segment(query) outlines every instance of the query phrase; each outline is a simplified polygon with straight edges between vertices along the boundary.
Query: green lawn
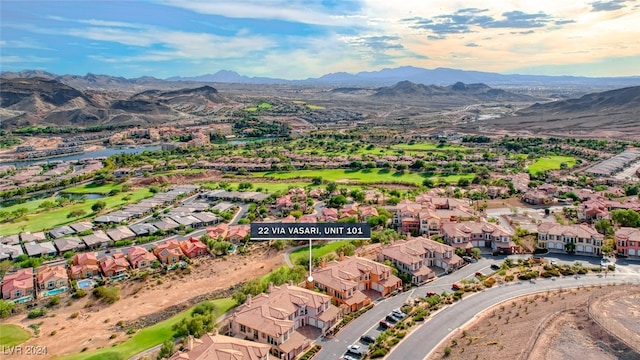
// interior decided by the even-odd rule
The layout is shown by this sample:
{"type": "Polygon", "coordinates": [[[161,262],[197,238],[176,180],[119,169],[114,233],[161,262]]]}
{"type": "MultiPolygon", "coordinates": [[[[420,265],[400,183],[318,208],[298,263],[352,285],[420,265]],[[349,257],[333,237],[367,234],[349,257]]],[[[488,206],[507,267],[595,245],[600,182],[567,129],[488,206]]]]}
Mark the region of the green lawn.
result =
{"type": "MultiPolygon", "coordinates": [[[[319,170],[300,170],[292,172],[269,172],[253,173],[258,177],[269,177],[277,179],[307,178],[320,177],[324,180],[331,181],[348,180],[363,183],[394,182],[400,182],[421,185],[425,178],[429,177],[425,174],[410,172],[401,173],[394,170],[379,169],[363,170],[324,169],[323,169],[319,170]]],[[[437,176],[438,175],[430,176],[435,180],[440,179],[453,184],[463,177],[471,180],[476,174],[465,174],[463,175],[437,176]]]]}
{"type": "Polygon", "coordinates": [[[78,194],[107,194],[113,190],[122,191],[122,186],[118,184],[112,183],[104,184],[100,185],[92,183],[89,184],[68,188],[62,191],[63,193],[78,194]]]}
{"type": "Polygon", "coordinates": [[[17,325],[9,324],[0,324],[0,347],[6,348],[18,345],[28,340],[31,336],[30,332],[21,327],[17,325]]]}
{"type": "MultiPolygon", "coordinates": [[[[132,337],[122,343],[112,347],[97,350],[84,353],[76,354],[62,357],[62,359],[69,360],[79,360],[126,359],[140,352],[162,343],[167,340],[172,339],[173,333],[172,326],[188,316],[193,308],[191,308],[177,315],[157,324],[139,331],[132,337]]],[[[217,315],[221,315],[233,308],[236,304],[234,300],[229,298],[218,299],[213,301],[219,310],[217,315]]]]}
{"type": "Polygon", "coordinates": [[[260,109],[268,109],[272,108],[272,105],[264,102],[255,107],[251,107],[245,108],[245,111],[251,112],[255,112],[259,110],[260,109]]]}
{"type": "MultiPolygon", "coordinates": [[[[351,240],[343,240],[317,245],[312,245],[312,256],[317,257],[321,257],[331,253],[335,253],[336,249],[345,244],[351,242],[351,240]]],[[[302,259],[309,259],[309,250],[307,245],[306,247],[298,249],[294,251],[290,254],[290,259],[293,264],[297,264],[302,259]]]]}
{"type": "Polygon", "coordinates": [[[576,158],[568,156],[551,156],[549,157],[541,158],[537,159],[534,163],[528,166],[529,173],[534,174],[540,172],[551,170],[556,170],[561,168],[561,163],[567,163],[569,169],[576,164],[576,158]]]}
{"type": "Polygon", "coordinates": [[[18,204],[2,209],[9,212],[21,207],[27,208],[30,212],[24,220],[11,223],[3,223],[0,227],[0,235],[15,234],[24,231],[34,232],[52,228],[70,223],[76,222],[81,219],[85,219],[93,215],[91,208],[93,204],[99,201],[104,201],[107,205],[105,211],[123,205],[137,202],[153,195],[148,189],[138,189],[133,191],[99,199],[87,200],[82,203],[76,203],[68,205],[62,208],[56,208],[38,213],[34,213],[40,204],[47,200],[55,202],[56,198],[52,197],[28,202],[23,204],[18,204]],[[85,218],[67,218],[67,215],[74,210],[84,210],[87,214],[85,218]],[[126,201],[123,198],[130,195],[130,200],[126,201]]]}
{"type": "Polygon", "coordinates": [[[445,145],[447,144],[442,145],[434,143],[415,143],[413,144],[400,144],[392,146],[392,148],[410,151],[465,151],[469,150],[471,149],[463,146],[451,145],[445,145]]]}

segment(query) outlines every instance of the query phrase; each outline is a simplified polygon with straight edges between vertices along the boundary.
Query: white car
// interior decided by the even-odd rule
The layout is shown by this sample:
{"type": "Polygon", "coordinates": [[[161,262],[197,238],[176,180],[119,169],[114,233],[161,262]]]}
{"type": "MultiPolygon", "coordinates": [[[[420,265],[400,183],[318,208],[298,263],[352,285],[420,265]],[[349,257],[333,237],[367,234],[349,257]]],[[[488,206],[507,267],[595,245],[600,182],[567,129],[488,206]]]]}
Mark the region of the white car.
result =
{"type": "Polygon", "coordinates": [[[558,264],[557,260],[553,259],[551,261],[550,259],[550,264],[552,265],[556,265],[558,264]]]}
{"type": "Polygon", "coordinates": [[[364,349],[359,345],[353,344],[355,345],[350,345],[347,349],[347,351],[358,355],[363,355],[364,353],[364,349]]]}
{"type": "Polygon", "coordinates": [[[406,317],[406,314],[402,312],[402,311],[398,309],[394,309],[392,312],[392,315],[397,318],[402,319],[406,317]]]}

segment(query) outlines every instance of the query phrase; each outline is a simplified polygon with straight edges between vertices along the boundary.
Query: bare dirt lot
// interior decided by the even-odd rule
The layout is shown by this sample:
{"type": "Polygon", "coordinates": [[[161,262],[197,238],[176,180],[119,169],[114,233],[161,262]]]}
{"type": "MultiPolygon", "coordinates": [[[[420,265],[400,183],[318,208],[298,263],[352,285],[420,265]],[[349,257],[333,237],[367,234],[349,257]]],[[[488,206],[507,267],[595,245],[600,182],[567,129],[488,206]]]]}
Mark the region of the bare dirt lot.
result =
{"type": "Polygon", "coordinates": [[[63,298],[58,308],[50,310],[46,317],[32,320],[27,319],[25,313],[12,317],[4,322],[20,325],[26,329],[29,324],[42,322],[39,336],[32,338],[21,346],[30,345],[46,346],[48,354],[57,355],[80,352],[85,346],[89,350],[105,347],[121,342],[129,336],[122,332],[113,339],[109,339],[114,332],[114,325],[120,321],[127,323],[135,321],[143,317],[160,312],[173,305],[183,303],[189,299],[233,286],[237,284],[266,274],[271,270],[283,264],[283,253],[266,247],[266,243],[262,245],[250,255],[234,255],[221,259],[208,258],[196,260],[192,266],[192,271],[189,275],[168,274],[161,277],[161,282],[151,277],[145,281],[139,280],[128,280],[122,283],[121,300],[110,306],[97,302],[91,295],[79,300],[74,300],[70,306],[65,306],[70,297],[63,298]],[[78,313],[77,319],[70,316],[74,313],[78,313]],[[92,306],[86,307],[88,302],[94,302],[92,306]],[[55,330],[55,336],[49,336],[55,330]]]}
{"type": "Polygon", "coordinates": [[[532,295],[509,301],[486,311],[478,320],[472,323],[463,330],[455,333],[433,352],[430,359],[525,359],[537,360],[550,359],[602,360],[609,359],[639,359],[640,353],[626,344],[638,344],[638,342],[625,344],[621,339],[632,341],[640,331],[640,324],[637,320],[640,309],[640,287],[624,286],[586,288],[548,292],[532,295]],[[593,315],[589,316],[589,304],[593,315]],[[598,322],[593,321],[593,317],[597,317],[598,322]],[[606,326],[606,331],[599,323],[606,326]]]}

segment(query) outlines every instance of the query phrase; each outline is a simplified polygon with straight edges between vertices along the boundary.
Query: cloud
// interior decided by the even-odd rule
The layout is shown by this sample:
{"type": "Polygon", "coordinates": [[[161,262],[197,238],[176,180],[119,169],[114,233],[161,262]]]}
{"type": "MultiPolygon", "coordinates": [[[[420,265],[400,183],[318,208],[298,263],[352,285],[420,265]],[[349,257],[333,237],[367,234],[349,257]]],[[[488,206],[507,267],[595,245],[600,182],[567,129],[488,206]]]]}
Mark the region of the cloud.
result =
{"type": "Polygon", "coordinates": [[[428,30],[434,36],[439,39],[452,34],[464,34],[477,32],[483,29],[502,28],[527,29],[544,27],[548,25],[561,25],[573,22],[573,20],[561,19],[556,19],[550,15],[542,12],[534,13],[528,13],[518,10],[503,12],[500,17],[495,17],[488,15],[489,9],[469,8],[465,8],[450,14],[437,15],[430,18],[419,17],[405,18],[400,21],[409,24],[409,28],[423,30],[428,30]]]}
{"type": "Polygon", "coordinates": [[[382,36],[366,36],[357,38],[353,38],[347,41],[351,44],[356,45],[363,46],[371,49],[375,51],[398,50],[404,49],[404,47],[400,42],[399,44],[400,37],[396,36],[389,36],[386,35],[382,36]]]}
{"type": "Polygon", "coordinates": [[[239,1],[180,0],[165,0],[160,2],[165,5],[186,9],[197,13],[222,16],[230,18],[261,19],[277,20],[318,25],[343,25],[354,24],[355,20],[351,15],[355,15],[354,10],[358,7],[354,7],[355,1],[336,2],[333,7],[327,6],[327,2],[315,1],[287,1],[283,0],[263,1],[259,0],[239,1]]]}
{"type": "Polygon", "coordinates": [[[43,45],[38,42],[30,40],[4,40],[0,42],[0,46],[8,48],[15,48],[28,49],[43,50],[56,51],[53,48],[47,47],[43,45]]]}
{"type": "Polygon", "coordinates": [[[42,57],[34,56],[24,56],[13,55],[9,56],[2,56],[2,63],[45,63],[50,62],[56,59],[51,58],[42,57]]]}
{"type": "Polygon", "coordinates": [[[608,1],[596,1],[592,3],[591,2],[592,11],[596,12],[603,11],[612,11],[620,9],[625,7],[625,2],[626,4],[627,0],[610,0],[608,1]]]}
{"type": "Polygon", "coordinates": [[[466,43],[465,46],[468,47],[479,47],[479,45],[473,42],[469,42],[471,43],[466,43]]]}

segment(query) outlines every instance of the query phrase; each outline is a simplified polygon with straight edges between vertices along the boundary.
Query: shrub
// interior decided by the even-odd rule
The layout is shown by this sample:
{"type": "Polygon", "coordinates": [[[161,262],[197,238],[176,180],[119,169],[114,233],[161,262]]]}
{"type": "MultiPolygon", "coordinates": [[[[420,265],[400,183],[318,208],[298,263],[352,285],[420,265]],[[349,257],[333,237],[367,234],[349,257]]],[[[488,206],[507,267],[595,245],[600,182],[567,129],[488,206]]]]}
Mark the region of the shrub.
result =
{"type": "Polygon", "coordinates": [[[446,357],[450,356],[452,351],[451,347],[447,346],[446,348],[445,346],[444,352],[444,356],[446,357]]]}
{"type": "Polygon", "coordinates": [[[87,294],[85,290],[83,289],[78,289],[73,295],[74,298],[81,298],[86,296],[87,294]]]}
{"type": "Polygon", "coordinates": [[[491,287],[495,284],[496,280],[493,278],[488,278],[482,283],[487,287],[491,287]]]}
{"type": "Polygon", "coordinates": [[[505,277],[505,281],[509,282],[514,280],[515,279],[514,275],[508,275],[506,276],[505,277]]]}
{"type": "Polygon", "coordinates": [[[54,296],[49,300],[48,305],[48,307],[52,307],[58,305],[60,302],[60,297],[58,296],[54,296]]]}
{"type": "Polygon", "coordinates": [[[74,319],[78,317],[79,315],[79,313],[77,312],[75,312],[71,314],[70,317],[70,318],[74,319]]]}
{"type": "Polygon", "coordinates": [[[100,286],[95,288],[93,292],[94,296],[105,301],[106,303],[110,304],[114,303],[120,299],[120,290],[118,287],[110,286],[100,286]]]}
{"type": "Polygon", "coordinates": [[[41,307],[30,311],[28,314],[28,318],[31,319],[43,316],[45,315],[47,311],[46,308],[42,307],[41,307]]]}
{"type": "Polygon", "coordinates": [[[388,351],[386,348],[379,348],[372,352],[371,357],[372,358],[379,358],[383,357],[387,355],[388,351]]]}

